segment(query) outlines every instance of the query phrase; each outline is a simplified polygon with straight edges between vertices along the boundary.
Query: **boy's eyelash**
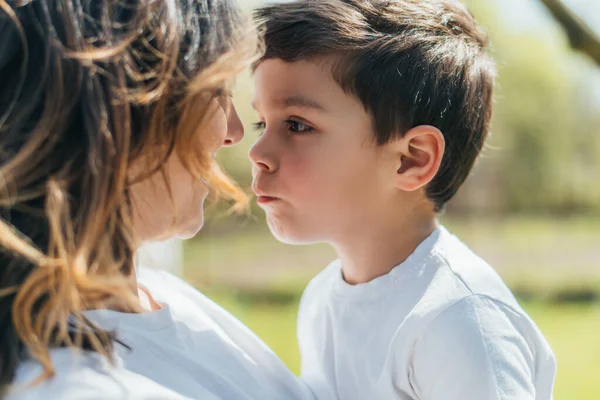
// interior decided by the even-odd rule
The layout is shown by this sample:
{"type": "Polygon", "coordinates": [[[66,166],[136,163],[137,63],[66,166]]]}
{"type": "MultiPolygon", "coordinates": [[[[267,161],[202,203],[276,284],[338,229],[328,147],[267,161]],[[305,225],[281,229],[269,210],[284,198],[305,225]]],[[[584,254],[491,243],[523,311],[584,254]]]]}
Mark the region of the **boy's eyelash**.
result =
{"type": "MultiPolygon", "coordinates": [[[[301,135],[310,133],[315,129],[308,125],[299,121],[289,119],[284,122],[288,127],[289,131],[296,135],[301,135]],[[304,129],[301,129],[297,126],[300,125],[304,127],[304,129]]],[[[266,123],[261,121],[252,124],[254,130],[259,132],[259,137],[263,133],[266,128],[266,123]]]]}
{"type": "Polygon", "coordinates": [[[266,126],[265,122],[259,121],[261,122],[256,122],[252,124],[255,131],[259,132],[259,137],[263,133],[266,127],[266,126]]]}

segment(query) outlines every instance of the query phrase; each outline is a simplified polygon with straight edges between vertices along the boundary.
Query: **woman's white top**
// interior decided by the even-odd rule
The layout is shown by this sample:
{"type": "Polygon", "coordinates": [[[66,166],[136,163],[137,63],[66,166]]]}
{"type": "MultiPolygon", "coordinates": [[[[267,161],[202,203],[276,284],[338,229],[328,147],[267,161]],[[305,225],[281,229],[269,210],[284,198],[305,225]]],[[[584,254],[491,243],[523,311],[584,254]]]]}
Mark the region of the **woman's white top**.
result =
{"type": "Polygon", "coordinates": [[[29,361],[19,367],[10,399],[208,399],[314,399],[313,394],[254,333],[229,313],[188,284],[168,273],[141,268],[138,272],[138,280],[164,308],[157,311],[133,314],[104,310],[86,311],[86,316],[103,328],[116,330],[119,340],[128,345],[130,349],[116,343],[117,362],[114,366],[97,354],[81,354],[69,349],[59,349],[52,352],[56,376],[40,385],[21,391],[19,385],[26,384],[39,375],[41,368],[37,362],[29,361]]]}

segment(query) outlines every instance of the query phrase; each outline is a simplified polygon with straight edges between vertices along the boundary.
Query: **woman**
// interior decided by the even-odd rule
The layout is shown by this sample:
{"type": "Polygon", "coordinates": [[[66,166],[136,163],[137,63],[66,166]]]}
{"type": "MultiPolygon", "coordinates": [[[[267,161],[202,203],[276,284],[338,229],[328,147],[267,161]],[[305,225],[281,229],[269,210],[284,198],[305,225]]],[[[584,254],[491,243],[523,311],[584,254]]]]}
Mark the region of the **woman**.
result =
{"type": "Polygon", "coordinates": [[[256,48],[253,34],[231,0],[0,0],[0,272],[0,391],[9,399],[154,398],[292,399],[312,396],[263,343],[237,320],[189,286],[169,274],[134,269],[133,254],[144,241],[193,236],[203,224],[202,205],[210,188],[243,210],[245,197],[214,163],[215,152],[222,146],[234,145],[243,137],[243,128],[226,92],[230,79],[252,61],[256,48]]]}

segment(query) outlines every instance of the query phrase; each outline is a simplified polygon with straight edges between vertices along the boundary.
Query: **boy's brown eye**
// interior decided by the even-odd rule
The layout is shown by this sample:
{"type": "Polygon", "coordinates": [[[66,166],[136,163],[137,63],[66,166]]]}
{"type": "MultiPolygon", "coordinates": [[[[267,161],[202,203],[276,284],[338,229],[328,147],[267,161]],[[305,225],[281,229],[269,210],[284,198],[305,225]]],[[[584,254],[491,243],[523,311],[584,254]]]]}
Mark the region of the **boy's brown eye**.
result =
{"type": "Polygon", "coordinates": [[[293,120],[287,120],[286,123],[287,124],[290,131],[295,134],[304,134],[309,133],[313,131],[313,128],[306,124],[302,122],[293,120]]]}

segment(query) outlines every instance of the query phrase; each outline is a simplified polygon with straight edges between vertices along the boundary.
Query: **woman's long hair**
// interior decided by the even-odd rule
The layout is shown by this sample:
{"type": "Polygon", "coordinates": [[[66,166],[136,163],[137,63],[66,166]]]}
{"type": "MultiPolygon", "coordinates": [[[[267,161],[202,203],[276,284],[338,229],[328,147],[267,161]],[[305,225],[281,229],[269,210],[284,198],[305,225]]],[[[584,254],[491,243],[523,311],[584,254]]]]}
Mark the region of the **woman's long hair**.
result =
{"type": "Polygon", "coordinates": [[[28,358],[36,359],[44,368],[43,380],[54,373],[49,348],[71,346],[97,351],[110,358],[115,337],[88,322],[82,313],[85,309],[111,307],[134,312],[139,307],[132,289],[133,257],[136,243],[128,193],[131,184],[161,170],[174,150],[191,173],[209,180],[220,194],[241,204],[245,197],[205,154],[202,144],[203,124],[210,115],[208,107],[233,76],[250,64],[256,52],[255,35],[231,0],[0,0],[0,397],[13,379],[19,363],[28,358]],[[129,166],[143,157],[148,163],[144,176],[130,177],[129,166]]]}

